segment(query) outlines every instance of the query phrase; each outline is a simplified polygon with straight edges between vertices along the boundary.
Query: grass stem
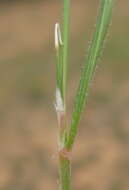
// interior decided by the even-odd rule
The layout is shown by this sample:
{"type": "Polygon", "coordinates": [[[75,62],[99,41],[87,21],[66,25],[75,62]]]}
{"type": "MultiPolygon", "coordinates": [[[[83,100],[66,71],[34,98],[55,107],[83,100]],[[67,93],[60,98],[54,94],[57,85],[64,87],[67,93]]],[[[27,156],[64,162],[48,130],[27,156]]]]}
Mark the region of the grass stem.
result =
{"type": "Polygon", "coordinates": [[[59,164],[60,162],[59,169],[60,183],[60,189],[58,190],[71,190],[71,164],[70,160],[62,156],[60,156],[59,159],[59,164]]]}
{"type": "Polygon", "coordinates": [[[63,32],[62,31],[63,35],[63,94],[64,104],[67,104],[65,103],[66,101],[66,89],[67,77],[67,73],[68,57],[68,51],[69,35],[69,24],[70,20],[69,22],[70,18],[70,0],[64,0],[64,9],[63,24],[62,30],[63,32]]]}
{"type": "Polygon", "coordinates": [[[62,93],[61,92],[62,98],[62,100],[64,107],[63,120],[61,119],[61,112],[60,115],[60,131],[60,135],[59,154],[59,176],[60,190],[71,190],[71,163],[68,157],[67,156],[67,151],[64,149],[65,147],[67,135],[67,128],[66,121],[63,121],[65,118],[66,120],[66,92],[67,74],[68,56],[69,37],[69,29],[70,11],[70,0],[64,0],[64,13],[63,20],[62,35],[62,39],[63,43],[62,50],[59,56],[60,57],[61,57],[59,69],[60,71],[57,73],[62,73],[62,77],[63,78],[59,77],[62,81],[60,89],[61,89],[62,93]],[[64,154],[61,154],[62,153],[64,154]]]}

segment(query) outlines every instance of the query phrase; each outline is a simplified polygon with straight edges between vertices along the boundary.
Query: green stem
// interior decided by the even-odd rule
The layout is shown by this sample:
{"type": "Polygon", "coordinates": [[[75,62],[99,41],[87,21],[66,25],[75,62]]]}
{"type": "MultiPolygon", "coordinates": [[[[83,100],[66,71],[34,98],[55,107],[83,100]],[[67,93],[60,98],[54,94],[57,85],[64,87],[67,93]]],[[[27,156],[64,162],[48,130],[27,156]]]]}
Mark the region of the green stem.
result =
{"type": "Polygon", "coordinates": [[[60,169],[59,167],[60,182],[60,189],[58,190],[71,190],[71,165],[70,161],[66,158],[62,156],[61,155],[59,159],[60,167],[59,165],[60,169]]]}
{"type": "MultiPolygon", "coordinates": [[[[60,145],[59,149],[61,150],[59,153],[59,176],[60,190],[71,190],[71,165],[70,161],[67,156],[67,150],[63,152],[64,148],[65,149],[67,129],[66,128],[67,126],[65,121],[64,123],[60,117],[61,121],[60,128],[60,145]],[[62,151],[63,154],[61,154],[62,151]],[[66,155],[64,155],[65,153],[66,155]]],[[[62,86],[59,88],[62,89],[62,95],[64,106],[64,111],[66,111],[66,92],[67,74],[68,54],[68,50],[69,32],[69,26],[70,8],[70,0],[64,0],[64,13],[62,33],[63,33],[63,44],[61,56],[62,58],[61,66],[62,64],[62,71],[61,71],[63,76],[62,77],[62,86]]],[[[61,115],[60,116],[61,118],[61,115]]]]}
{"type": "MultiPolygon", "coordinates": [[[[67,156],[67,151],[64,151],[65,149],[66,140],[67,136],[67,126],[65,121],[64,121],[60,118],[61,119],[60,130],[60,144],[59,151],[60,149],[59,156],[59,176],[60,190],[71,190],[71,165],[70,161],[67,156]],[[62,152],[63,154],[60,153],[62,152]]],[[[64,106],[64,114],[67,114],[65,113],[66,109],[66,92],[67,74],[68,56],[69,31],[70,5],[70,0],[64,0],[64,7],[63,26],[62,31],[63,35],[63,41],[62,54],[61,52],[62,58],[62,63],[61,61],[62,67],[62,88],[62,95],[64,106]]],[[[65,120],[65,116],[67,115],[64,115],[64,120],[65,120]]],[[[61,118],[61,115],[60,116],[61,118]]]]}
{"type": "Polygon", "coordinates": [[[66,88],[67,76],[67,72],[68,56],[68,49],[69,33],[69,26],[70,10],[70,0],[64,0],[64,11],[63,26],[63,96],[64,104],[65,104],[66,88]]]}

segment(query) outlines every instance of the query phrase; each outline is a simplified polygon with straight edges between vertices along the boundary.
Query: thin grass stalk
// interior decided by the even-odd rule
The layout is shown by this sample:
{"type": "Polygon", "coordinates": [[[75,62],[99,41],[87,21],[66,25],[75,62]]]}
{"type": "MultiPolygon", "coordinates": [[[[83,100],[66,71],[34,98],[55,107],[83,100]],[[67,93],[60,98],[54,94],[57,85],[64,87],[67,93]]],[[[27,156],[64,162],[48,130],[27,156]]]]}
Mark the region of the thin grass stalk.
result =
{"type": "Polygon", "coordinates": [[[69,31],[70,15],[70,0],[64,0],[64,9],[63,24],[62,30],[63,38],[63,98],[65,106],[66,106],[66,88],[67,84],[66,86],[67,80],[67,71],[68,59],[69,43],[69,31]]]}
{"type": "Polygon", "coordinates": [[[71,190],[71,162],[67,151],[65,148],[65,146],[67,138],[67,134],[66,115],[66,93],[67,75],[68,56],[69,37],[69,29],[70,11],[70,0],[64,0],[64,14],[63,19],[62,36],[63,36],[62,40],[63,40],[62,63],[62,99],[64,106],[64,117],[63,115],[64,121],[62,121],[60,128],[61,131],[60,136],[59,155],[59,190],[71,190]]]}
{"type": "Polygon", "coordinates": [[[62,155],[60,155],[59,162],[59,190],[71,190],[71,161],[66,157],[62,155]]]}
{"type": "Polygon", "coordinates": [[[56,68],[56,88],[57,86],[56,93],[56,106],[55,104],[57,114],[59,131],[59,189],[62,190],[71,190],[71,164],[68,153],[65,148],[65,146],[67,138],[67,134],[66,115],[66,88],[67,74],[68,54],[69,31],[69,25],[70,5],[70,0],[64,0],[64,13],[63,20],[62,33],[60,30],[60,25],[57,23],[55,26],[55,44],[57,57],[56,68]]]}

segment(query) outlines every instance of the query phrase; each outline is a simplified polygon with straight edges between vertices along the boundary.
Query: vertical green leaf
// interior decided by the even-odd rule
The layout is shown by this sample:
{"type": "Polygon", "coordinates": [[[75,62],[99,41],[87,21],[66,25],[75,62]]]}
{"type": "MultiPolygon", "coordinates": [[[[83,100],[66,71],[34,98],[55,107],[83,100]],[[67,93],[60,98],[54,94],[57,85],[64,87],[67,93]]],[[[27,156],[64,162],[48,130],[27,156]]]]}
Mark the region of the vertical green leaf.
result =
{"type": "Polygon", "coordinates": [[[92,41],[88,51],[88,55],[86,59],[84,67],[81,74],[81,77],[75,100],[74,109],[72,116],[72,123],[71,123],[69,135],[68,140],[66,144],[67,148],[70,149],[72,148],[75,138],[76,134],[77,134],[77,130],[81,115],[81,113],[83,110],[84,106],[87,102],[87,95],[89,91],[89,86],[94,74],[97,62],[101,54],[103,47],[105,38],[108,31],[109,26],[111,19],[113,4],[114,0],[101,0],[101,4],[99,14],[97,20],[96,29],[94,33],[92,41]]]}

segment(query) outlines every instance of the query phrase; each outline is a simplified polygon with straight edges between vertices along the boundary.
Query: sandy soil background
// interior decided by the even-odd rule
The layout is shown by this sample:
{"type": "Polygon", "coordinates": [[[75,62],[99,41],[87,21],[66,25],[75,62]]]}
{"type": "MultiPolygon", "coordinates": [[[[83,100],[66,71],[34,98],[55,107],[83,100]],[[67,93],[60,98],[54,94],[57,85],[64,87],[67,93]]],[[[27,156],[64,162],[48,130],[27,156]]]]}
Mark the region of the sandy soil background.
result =
{"type": "MultiPolygon", "coordinates": [[[[54,24],[60,20],[62,7],[60,0],[22,1],[10,1],[0,1],[0,190],[54,190],[58,189],[57,156],[57,143],[56,145],[57,130],[56,115],[53,107],[55,88],[55,62],[54,37],[54,24]]],[[[114,7],[114,14],[107,43],[101,63],[97,70],[95,78],[92,83],[87,109],[84,113],[79,127],[79,134],[73,152],[73,187],[77,190],[129,190],[129,63],[129,42],[129,1],[118,0],[114,7]]],[[[78,82],[82,65],[86,54],[86,50],[95,26],[95,19],[97,12],[98,0],[72,0],[71,23],[70,60],[68,90],[68,112],[70,116],[72,110],[73,100],[78,82]]]]}

